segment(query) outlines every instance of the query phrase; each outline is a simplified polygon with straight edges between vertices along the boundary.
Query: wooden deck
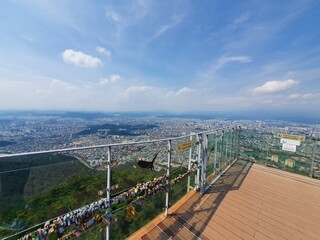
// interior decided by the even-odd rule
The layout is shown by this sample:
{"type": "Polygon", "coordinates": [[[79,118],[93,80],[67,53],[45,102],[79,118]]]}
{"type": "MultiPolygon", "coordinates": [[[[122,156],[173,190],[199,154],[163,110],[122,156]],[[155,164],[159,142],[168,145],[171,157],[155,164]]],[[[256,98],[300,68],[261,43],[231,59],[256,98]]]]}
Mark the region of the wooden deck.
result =
{"type": "Polygon", "coordinates": [[[145,240],[152,239],[229,239],[233,240],[242,239],[304,239],[320,239],[320,181],[306,177],[248,162],[238,161],[202,197],[198,192],[191,191],[170,209],[170,217],[160,216],[128,238],[145,240]]]}

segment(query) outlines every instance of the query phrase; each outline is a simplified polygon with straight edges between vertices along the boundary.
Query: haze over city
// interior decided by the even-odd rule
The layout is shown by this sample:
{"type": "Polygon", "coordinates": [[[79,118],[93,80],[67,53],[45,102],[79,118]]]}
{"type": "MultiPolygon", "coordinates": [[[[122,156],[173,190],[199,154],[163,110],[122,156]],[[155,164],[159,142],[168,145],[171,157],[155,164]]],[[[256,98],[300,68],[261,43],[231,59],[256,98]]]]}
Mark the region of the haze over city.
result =
{"type": "Polygon", "coordinates": [[[320,53],[320,33],[315,27],[320,15],[320,1],[305,0],[285,1],[156,1],[140,0],[130,1],[125,4],[120,1],[6,1],[1,2],[0,39],[0,110],[62,110],[85,111],[114,111],[229,112],[272,115],[308,116],[319,119],[320,89],[320,53]]]}

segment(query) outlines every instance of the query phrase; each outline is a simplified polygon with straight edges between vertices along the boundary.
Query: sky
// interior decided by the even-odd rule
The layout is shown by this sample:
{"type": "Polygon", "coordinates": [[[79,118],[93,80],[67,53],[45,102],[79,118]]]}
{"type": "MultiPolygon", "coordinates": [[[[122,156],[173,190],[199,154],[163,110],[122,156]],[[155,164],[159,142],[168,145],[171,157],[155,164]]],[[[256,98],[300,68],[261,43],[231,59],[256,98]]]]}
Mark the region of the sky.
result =
{"type": "Polygon", "coordinates": [[[0,110],[61,110],[84,111],[155,111],[180,112],[276,112],[280,114],[293,113],[320,117],[320,33],[319,29],[320,9],[320,0],[241,0],[203,0],[199,1],[179,0],[154,1],[150,0],[113,1],[91,0],[50,0],[2,0],[0,10],[0,110]]]}

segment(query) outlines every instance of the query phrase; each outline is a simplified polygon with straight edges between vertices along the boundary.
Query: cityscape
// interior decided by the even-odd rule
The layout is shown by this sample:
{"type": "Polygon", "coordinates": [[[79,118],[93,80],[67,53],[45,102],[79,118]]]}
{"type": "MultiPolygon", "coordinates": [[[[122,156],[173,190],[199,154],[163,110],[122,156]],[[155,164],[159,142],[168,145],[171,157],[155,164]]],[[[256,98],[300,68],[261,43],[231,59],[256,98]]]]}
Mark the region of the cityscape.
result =
{"type": "MultiPolygon", "coordinates": [[[[159,117],[155,115],[131,116],[123,113],[109,114],[76,113],[28,112],[29,113],[18,112],[14,114],[3,114],[0,118],[0,157],[5,157],[0,160],[0,203],[1,207],[0,226],[0,237],[23,229],[30,224],[35,224],[57,215],[57,210],[61,215],[68,209],[82,206],[96,200],[100,196],[105,194],[105,174],[108,169],[107,160],[108,156],[107,149],[99,146],[118,143],[125,145],[112,147],[111,166],[113,170],[114,182],[111,189],[113,193],[124,191],[141,179],[139,176],[151,177],[155,181],[163,181],[163,176],[159,178],[167,169],[167,141],[145,143],[143,142],[186,136],[172,141],[171,162],[170,166],[176,174],[172,184],[196,170],[188,159],[197,159],[197,144],[192,151],[179,151],[179,146],[188,142],[191,133],[211,132],[208,136],[208,152],[205,171],[208,176],[206,182],[227,165],[234,158],[256,163],[320,179],[320,124],[306,124],[275,120],[237,120],[231,119],[191,117],[159,117]],[[284,151],[279,134],[302,138],[292,152],[284,151]],[[75,185],[85,181],[88,191],[86,198],[78,194],[75,185]],[[150,176],[139,165],[139,161],[152,162],[150,176]],[[47,150],[63,150],[56,154],[33,154],[47,150]],[[52,199],[49,204],[54,211],[47,212],[45,203],[52,199]],[[18,155],[28,153],[32,155],[19,157],[18,155]],[[59,197],[51,197],[57,190],[59,197]],[[12,211],[18,215],[11,219],[12,211]],[[129,171],[133,175],[128,182],[129,171]],[[11,154],[18,154],[16,157],[9,158],[11,154]],[[240,145],[238,155],[236,145],[240,145]],[[79,150],[82,146],[86,150],[79,150]],[[72,204],[66,199],[71,199],[72,204]]],[[[138,229],[134,226],[131,231],[124,230],[127,222],[123,221],[111,234],[121,234],[117,238],[121,239],[138,229]]],[[[159,213],[160,208],[147,217],[139,220],[143,222],[159,213]]],[[[182,197],[184,192],[178,184],[175,191],[180,192],[175,198],[182,197]]],[[[76,232],[62,230],[66,237],[76,232]]],[[[115,206],[124,199],[120,193],[115,206]]],[[[134,216],[125,215],[129,222],[134,216]]],[[[90,235],[89,239],[98,237],[95,235],[90,235]]],[[[84,206],[76,211],[83,211],[84,206]]],[[[194,137],[195,143],[200,140],[194,137]]],[[[156,198],[153,204],[158,204],[156,198]]],[[[141,214],[146,210],[141,209],[141,214]]],[[[99,201],[105,202],[105,198],[99,201]]],[[[92,223],[98,223],[94,219],[92,223]]]]}
{"type": "MultiPolygon", "coordinates": [[[[215,131],[216,130],[241,126],[243,130],[241,145],[250,149],[254,148],[265,152],[270,151],[270,156],[263,156],[263,160],[268,158],[272,162],[277,163],[277,157],[271,154],[272,149],[281,149],[280,140],[273,137],[278,133],[291,133],[306,136],[308,141],[311,137],[316,139],[320,139],[320,124],[304,124],[291,122],[271,120],[248,120],[212,119],[186,118],[162,118],[155,115],[149,115],[142,117],[129,117],[124,114],[110,114],[106,117],[100,117],[92,118],[92,114],[88,113],[79,113],[79,116],[65,117],[65,113],[40,113],[34,114],[26,114],[20,113],[20,116],[0,116],[0,154],[7,154],[53,150],[77,147],[84,147],[120,143],[126,143],[153,140],[188,135],[193,132],[215,131]],[[256,135],[248,134],[246,128],[256,132],[256,135]],[[270,134],[261,137],[263,133],[270,134]]],[[[115,160],[119,164],[132,160],[131,151],[141,152],[140,159],[145,158],[141,155],[148,156],[150,159],[154,153],[154,145],[150,145],[145,148],[119,148],[115,155],[119,158],[115,160]]],[[[105,159],[106,153],[104,149],[89,149],[84,151],[75,151],[73,154],[89,166],[91,161],[105,159]]],[[[310,152],[310,143],[299,146],[298,152],[310,152]]],[[[162,152],[158,158],[165,158],[162,152]]]]}
{"type": "Polygon", "coordinates": [[[310,0],[260,1],[178,0],[164,1],[146,0],[72,1],[2,0],[0,11],[0,239],[9,240],[50,240],[141,239],[319,239],[320,203],[320,44],[320,32],[316,26],[320,18],[320,1],[310,0]]]}

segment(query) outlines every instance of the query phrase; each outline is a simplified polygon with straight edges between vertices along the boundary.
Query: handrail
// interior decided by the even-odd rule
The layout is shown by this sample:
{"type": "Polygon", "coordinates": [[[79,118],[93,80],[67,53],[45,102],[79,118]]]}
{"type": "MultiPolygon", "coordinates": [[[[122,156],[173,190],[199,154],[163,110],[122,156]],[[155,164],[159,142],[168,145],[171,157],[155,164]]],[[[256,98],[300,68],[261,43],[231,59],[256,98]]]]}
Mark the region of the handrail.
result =
{"type": "MultiPolygon", "coordinates": [[[[181,136],[159,139],[139,141],[122,143],[115,143],[99,145],[80,147],[66,148],[62,149],[50,150],[39,151],[19,153],[9,154],[4,154],[0,155],[0,161],[2,157],[3,158],[33,155],[36,155],[52,153],[67,152],[71,151],[84,150],[92,149],[105,148],[111,149],[111,147],[124,146],[136,145],[161,142],[166,142],[170,143],[173,140],[188,138],[192,138],[193,136],[197,136],[197,140],[199,143],[198,151],[202,150],[202,145],[203,137],[198,138],[200,135],[205,137],[212,134],[216,135],[221,134],[223,135],[226,130],[229,131],[235,129],[227,127],[226,128],[222,128],[211,130],[194,133],[189,133],[191,134],[181,136]]],[[[10,236],[5,237],[4,239],[8,239],[22,234],[38,227],[39,227],[45,223],[41,223],[21,231],[10,236]]],[[[170,177],[167,177],[165,185],[170,188],[170,177]]],[[[191,172],[198,171],[199,165],[197,167],[189,170],[186,172],[191,172]]],[[[170,161],[168,160],[169,163],[167,175],[165,176],[170,176],[170,161]]],[[[107,213],[111,205],[111,200],[110,203],[106,205],[107,213]]],[[[61,216],[56,217],[49,220],[50,222],[66,214],[62,214],[61,216]]],[[[166,209],[169,206],[168,201],[168,189],[167,191],[167,200],[166,209]]],[[[116,199],[117,193],[112,195],[112,199],[116,199]]],[[[200,153],[197,160],[200,162],[200,153]]],[[[110,189],[109,191],[107,187],[108,194],[110,194],[110,189]]],[[[203,183],[198,182],[199,185],[202,185],[203,183]]],[[[103,198],[104,202],[106,202],[106,198],[103,198]]],[[[171,151],[169,146],[169,153],[171,151]]],[[[38,167],[43,167],[42,165],[38,167]]],[[[120,191],[120,196],[122,191],[120,191]]]]}
{"type": "MultiPolygon", "coordinates": [[[[60,218],[69,214],[71,214],[76,211],[80,211],[80,210],[93,204],[102,206],[101,209],[94,209],[91,214],[98,211],[100,212],[113,205],[113,202],[124,202],[128,199],[120,197],[117,200],[118,195],[117,193],[112,196],[110,203],[109,204],[106,198],[101,198],[101,199],[71,211],[50,219],[44,222],[40,223],[16,233],[2,238],[3,240],[10,239],[17,236],[20,236],[25,233],[31,233],[29,232],[44,225],[48,222],[52,223],[52,221],[60,218]]],[[[148,195],[150,194],[148,190],[153,186],[147,184],[149,183],[144,183],[142,188],[135,194],[133,189],[138,188],[139,184],[132,188],[130,188],[126,191],[124,191],[128,193],[128,198],[135,198],[136,195],[138,197],[129,203],[131,204],[136,201],[141,200],[145,200],[148,195]]],[[[157,192],[160,193],[166,188],[165,182],[167,178],[167,175],[162,175],[164,176],[159,177],[153,181],[158,188],[157,192]]],[[[185,173],[175,178],[170,181],[172,186],[179,182],[183,178],[196,171],[196,168],[194,168],[189,170],[185,173]]],[[[125,208],[127,205],[111,211],[112,214],[125,208]]],[[[64,227],[67,228],[69,227],[64,227]]]]}
{"type": "Polygon", "coordinates": [[[82,147],[77,147],[60,149],[52,150],[46,150],[40,151],[28,152],[9,154],[1,154],[0,156],[0,160],[1,158],[14,157],[32,155],[37,155],[51,153],[67,152],[71,151],[82,150],[94,149],[110,147],[124,146],[128,146],[138,144],[154,143],[159,142],[163,142],[171,140],[175,140],[182,139],[187,137],[194,136],[201,134],[210,134],[219,133],[219,131],[223,131],[225,129],[221,128],[213,131],[205,131],[196,133],[192,133],[187,135],[176,137],[167,138],[151,140],[137,141],[133,142],[121,143],[115,143],[99,145],[86,146],[82,147]]]}

